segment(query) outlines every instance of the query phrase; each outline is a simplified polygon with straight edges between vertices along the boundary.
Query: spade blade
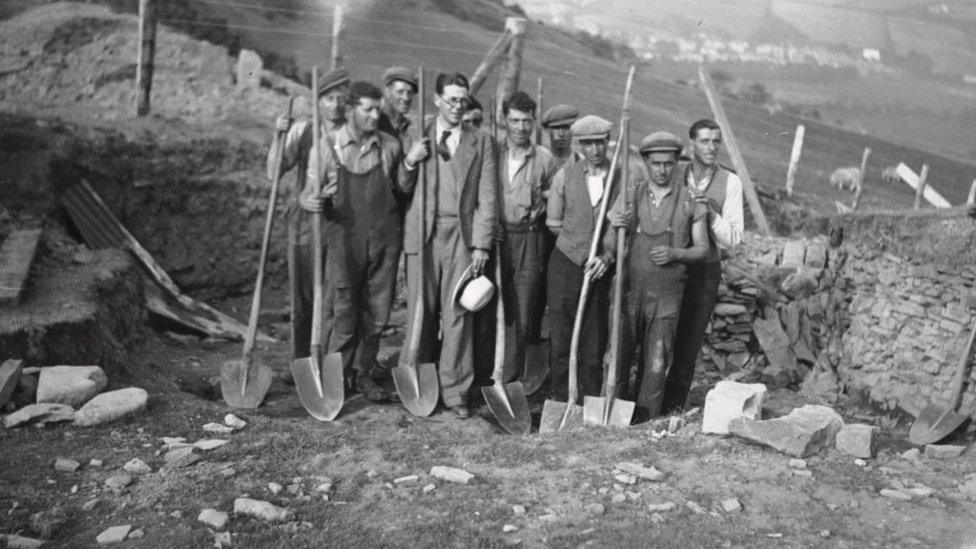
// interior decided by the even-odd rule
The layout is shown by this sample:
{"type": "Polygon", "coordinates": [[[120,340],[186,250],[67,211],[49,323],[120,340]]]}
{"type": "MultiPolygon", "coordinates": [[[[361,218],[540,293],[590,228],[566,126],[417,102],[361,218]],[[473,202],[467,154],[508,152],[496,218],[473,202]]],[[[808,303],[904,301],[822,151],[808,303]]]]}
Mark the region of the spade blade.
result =
{"type": "Polygon", "coordinates": [[[252,409],[256,408],[261,404],[271,385],[273,374],[271,368],[263,364],[254,364],[244,360],[225,362],[221,370],[221,391],[224,401],[233,408],[252,409]]]}
{"type": "Polygon", "coordinates": [[[292,361],[290,369],[293,376],[297,393],[303,406],[312,417],[321,421],[331,421],[337,417],[344,403],[344,383],[342,357],[340,353],[330,353],[321,358],[314,355],[292,361]]]}
{"type": "Polygon", "coordinates": [[[531,429],[531,415],[521,382],[513,382],[502,385],[496,382],[490,386],[482,387],[482,393],[490,410],[503,429],[512,434],[528,434],[531,429]]]}
{"type": "Polygon", "coordinates": [[[635,407],[634,402],[612,398],[608,404],[608,398],[587,396],[584,399],[584,423],[588,425],[594,425],[614,427],[630,427],[635,407]],[[610,409],[606,410],[609,403],[610,409]]]}
{"type": "Polygon", "coordinates": [[[416,366],[404,364],[392,368],[391,372],[398,395],[405,408],[412,414],[418,417],[427,417],[435,410],[439,396],[439,381],[436,366],[432,363],[422,363],[416,366]]]}
{"type": "Polygon", "coordinates": [[[570,429],[583,425],[583,407],[579,405],[550,400],[544,402],[540,423],[539,433],[544,433],[570,429]]]}
{"type": "Polygon", "coordinates": [[[519,381],[521,381],[525,395],[530,395],[536,392],[543,384],[548,372],[549,352],[549,345],[547,340],[545,342],[529,345],[526,350],[525,363],[519,381]]]}

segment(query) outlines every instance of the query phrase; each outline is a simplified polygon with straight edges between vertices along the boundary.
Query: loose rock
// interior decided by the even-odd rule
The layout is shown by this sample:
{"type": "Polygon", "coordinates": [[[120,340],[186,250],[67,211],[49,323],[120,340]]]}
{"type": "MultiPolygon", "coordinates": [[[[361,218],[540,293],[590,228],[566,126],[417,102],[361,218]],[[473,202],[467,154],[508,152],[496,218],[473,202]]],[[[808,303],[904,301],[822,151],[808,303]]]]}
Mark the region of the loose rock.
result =
{"type": "Polygon", "coordinates": [[[883,496],[887,498],[902,501],[910,501],[912,498],[912,496],[899,490],[885,488],[880,490],[879,493],[883,496]]]}
{"type": "Polygon", "coordinates": [[[151,467],[143,461],[137,458],[134,458],[123,465],[123,470],[129,473],[136,474],[147,474],[152,472],[151,467]]]}
{"type": "Polygon", "coordinates": [[[826,447],[834,443],[836,435],[843,425],[843,421],[839,414],[829,407],[817,405],[806,405],[792,411],[788,416],[767,420],[754,420],[742,418],[733,419],[729,425],[729,431],[733,434],[771,447],[786,454],[802,458],[819,452],[826,447]]]}
{"type": "Polygon", "coordinates": [[[226,414],[223,420],[225,425],[234,429],[237,430],[243,429],[247,424],[247,422],[233,414],[226,414]]]}
{"type": "Polygon", "coordinates": [[[277,495],[283,491],[284,487],[280,483],[274,482],[269,482],[267,485],[268,489],[273,495],[277,495]]]}
{"type": "Polygon", "coordinates": [[[871,425],[865,424],[848,424],[842,426],[836,437],[836,448],[843,452],[858,458],[873,458],[876,453],[876,438],[877,428],[871,425]]]}
{"type": "Polygon", "coordinates": [[[39,549],[45,545],[46,540],[41,539],[37,539],[11,534],[0,534],[0,540],[4,541],[8,549],[39,549]]]}
{"type": "Polygon", "coordinates": [[[268,502],[246,498],[237,498],[234,502],[234,513],[246,515],[270,522],[286,522],[292,517],[293,513],[289,510],[279,507],[268,502]]]}
{"type": "Polygon", "coordinates": [[[193,447],[202,451],[209,451],[224,445],[228,443],[228,440],[216,439],[201,439],[203,440],[196,441],[193,445],[193,447]]]}
{"type": "Polygon", "coordinates": [[[436,489],[436,485],[432,483],[426,485],[422,488],[422,492],[426,494],[427,493],[431,492],[436,489]]]}
{"type": "Polygon", "coordinates": [[[474,479],[474,475],[461,469],[443,466],[433,466],[430,471],[430,475],[434,477],[445,481],[463,484],[467,484],[474,479]]]}
{"type": "Polygon", "coordinates": [[[742,506],[740,501],[736,498],[730,498],[722,501],[721,505],[723,509],[726,513],[736,512],[742,510],[742,506]]]}
{"type": "Polygon", "coordinates": [[[107,545],[120,543],[126,539],[131,529],[131,525],[124,525],[111,527],[105,530],[96,537],[96,540],[99,545],[107,545]]]}
{"type": "Polygon", "coordinates": [[[57,531],[66,524],[68,520],[68,516],[64,509],[60,507],[56,507],[49,510],[37,512],[30,516],[30,521],[31,529],[43,538],[52,538],[57,531]]]}
{"type": "Polygon", "coordinates": [[[209,433],[222,435],[231,433],[235,430],[233,428],[219,423],[205,423],[202,428],[203,431],[209,433]]]}
{"type": "Polygon", "coordinates": [[[527,511],[525,506],[521,505],[514,505],[512,506],[513,514],[516,516],[523,516],[525,515],[527,511]]]}
{"type": "Polygon", "coordinates": [[[99,459],[91,459],[89,463],[90,468],[91,467],[100,467],[104,464],[103,460],[99,459]]]}
{"type": "MultiPolygon", "coordinates": [[[[418,475],[409,475],[400,477],[393,480],[393,484],[398,485],[415,482],[419,480],[418,475]]],[[[330,488],[331,490],[331,483],[330,488]]]]}
{"type": "Polygon", "coordinates": [[[132,387],[104,393],[96,396],[75,413],[75,424],[81,426],[92,426],[112,421],[127,416],[145,409],[148,401],[148,394],[144,389],[132,387]]]}
{"type": "Polygon", "coordinates": [[[502,529],[504,533],[510,533],[518,531],[518,527],[514,525],[510,524],[505,524],[502,529]]]}
{"type": "Polygon", "coordinates": [[[966,447],[959,445],[942,445],[930,444],[925,446],[925,457],[933,459],[953,459],[961,456],[966,447]]]}
{"type": "Polygon", "coordinates": [[[73,421],[75,417],[75,412],[72,407],[64,404],[47,403],[28,405],[4,417],[4,425],[6,429],[23,426],[36,421],[52,422],[57,421],[73,421]]]}
{"type": "Polygon", "coordinates": [[[697,503],[693,501],[686,502],[686,507],[693,511],[694,513],[699,514],[705,514],[706,510],[702,506],[697,503]]]}
{"type": "Polygon", "coordinates": [[[916,461],[920,458],[921,454],[920,450],[917,448],[912,448],[907,450],[899,456],[909,461],[916,461]]]}
{"type": "Polygon", "coordinates": [[[647,506],[648,511],[656,513],[665,512],[670,511],[676,508],[676,504],[673,502],[666,502],[662,503],[652,503],[647,506]]]}
{"type": "Polygon", "coordinates": [[[125,487],[132,483],[133,479],[129,474],[120,474],[108,478],[105,482],[105,486],[116,492],[120,492],[125,487]]]}
{"type": "Polygon", "coordinates": [[[654,467],[647,467],[639,463],[627,462],[619,462],[614,465],[614,468],[622,472],[644,480],[653,481],[659,481],[663,479],[665,474],[654,467]]]}
{"type": "Polygon", "coordinates": [[[637,477],[632,474],[623,473],[614,475],[614,479],[622,484],[632,485],[637,482],[637,477]]]}
{"type": "Polygon", "coordinates": [[[129,534],[126,539],[139,539],[144,537],[145,533],[143,529],[136,529],[129,533],[129,534]]]}
{"type": "Polygon", "coordinates": [[[714,434],[729,434],[729,423],[736,418],[759,419],[762,407],[762,403],[766,393],[766,386],[762,384],[746,384],[733,381],[724,380],[718,382],[715,387],[706,395],[702,425],[702,432],[714,434]]]}
{"type": "Polygon", "coordinates": [[[217,510],[208,508],[209,509],[203,509],[198,516],[197,520],[205,524],[209,527],[217,531],[223,530],[229,519],[228,514],[217,510]]]}
{"type": "Polygon", "coordinates": [[[797,458],[789,459],[789,467],[793,469],[806,469],[808,464],[806,460],[797,458]]]}
{"type": "Polygon", "coordinates": [[[627,501],[627,496],[623,493],[618,493],[611,495],[611,502],[615,504],[623,503],[627,501]]]}
{"type": "Polygon", "coordinates": [[[592,503],[585,506],[585,510],[587,514],[593,517],[597,517],[603,515],[605,512],[605,506],[600,503],[592,503]]]}
{"type": "Polygon", "coordinates": [[[80,467],[80,463],[76,460],[64,458],[59,458],[55,460],[54,467],[57,471],[66,472],[74,472],[80,467]]]}
{"type": "Polygon", "coordinates": [[[39,375],[36,399],[37,403],[57,403],[77,407],[83,405],[107,386],[107,377],[104,371],[99,366],[51,366],[42,368],[39,375]]]}

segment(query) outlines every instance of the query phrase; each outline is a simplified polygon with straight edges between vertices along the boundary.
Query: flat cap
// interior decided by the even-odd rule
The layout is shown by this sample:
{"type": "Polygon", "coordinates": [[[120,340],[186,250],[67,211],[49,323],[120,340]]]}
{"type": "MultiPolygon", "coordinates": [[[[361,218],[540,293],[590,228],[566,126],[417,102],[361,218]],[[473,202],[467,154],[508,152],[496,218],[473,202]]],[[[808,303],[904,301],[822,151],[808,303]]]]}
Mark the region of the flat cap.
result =
{"type": "Polygon", "coordinates": [[[681,140],[675,135],[669,132],[664,131],[660,131],[649,134],[642,139],[639,144],[639,153],[642,154],[653,152],[669,152],[680,153],[683,147],[681,140]]]}
{"type": "Polygon", "coordinates": [[[604,119],[594,115],[587,115],[574,122],[571,127],[571,131],[574,137],[578,139],[599,139],[608,138],[614,124],[604,119]]]}
{"type": "Polygon", "coordinates": [[[542,126],[546,128],[553,127],[569,126],[579,118],[579,112],[577,108],[571,105],[565,104],[559,104],[550,108],[542,115],[541,122],[542,126]]]}
{"type": "Polygon", "coordinates": [[[343,68],[338,68],[332,71],[331,71],[319,80],[319,89],[318,93],[320,96],[335,88],[350,83],[350,76],[347,70],[343,68]]]}
{"type": "Polygon", "coordinates": [[[394,66],[385,70],[382,76],[382,79],[384,86],[389,86],[393,81],[400,80],[409,84],[412,85],[415,90],[418,88],[418,80],[415,72],[405,67],[399,66],[394,66]]]}

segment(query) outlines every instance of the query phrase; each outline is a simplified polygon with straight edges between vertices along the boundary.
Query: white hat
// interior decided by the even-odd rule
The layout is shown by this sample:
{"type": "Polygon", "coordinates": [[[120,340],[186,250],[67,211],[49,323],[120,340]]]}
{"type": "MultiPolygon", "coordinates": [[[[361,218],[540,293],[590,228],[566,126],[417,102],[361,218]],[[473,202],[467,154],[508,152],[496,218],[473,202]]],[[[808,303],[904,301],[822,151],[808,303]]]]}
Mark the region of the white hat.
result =
{"type": "Polygon", "coordinates": [[[475,277],[474,272],[470,264],[462,274],[455,287],[453,293],[453,301],[456,306],[468,312],[477,312],[486,306],[491,300],[494,294],[495,287],[490,280],[486,276],[482,275],[475,277]]]}

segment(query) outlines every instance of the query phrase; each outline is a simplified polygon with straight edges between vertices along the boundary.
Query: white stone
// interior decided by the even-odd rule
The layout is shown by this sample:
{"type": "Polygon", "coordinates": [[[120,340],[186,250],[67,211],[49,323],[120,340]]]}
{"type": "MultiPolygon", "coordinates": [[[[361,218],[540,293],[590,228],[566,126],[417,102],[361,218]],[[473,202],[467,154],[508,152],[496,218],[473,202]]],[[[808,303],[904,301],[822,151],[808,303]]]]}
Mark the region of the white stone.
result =
{"type": "Polygon", "coordinates": [[[474,479],[474,475],[461,469],[443,466],[433,466],[430,471],[430,475],[436,478],[454,483],[467,484],[474,479]]]}
{"type": "Polygon", "coordinates": [[[75,460],[64,458],[58,458],[55,462],[54,467],[57,471],[66,472],[73,472],[77,470],[80,466],[79,462],[75,460]]]}
{"type": "Polygon", "coordinates": [[[702,433],[729,435],[729,424],[733,419],[742,417],[755,420],[760,418],[763,402],[767,389],[764,384],[746,384],[733,381],[724,380],[719,382],[706,396],[702,424],[702,433]]]}
{"type": "Polygon", "coordinates": [[[802,470],[807,468],[807,461],[803,459],[797,458],[793,458],[789,460],[789,467],[793,469],[798,469],[802,470]]]}
{"type": "Polygon", "coordinates": [[[193,447],[202,451],[209,451],[224,445],[228,443],[228,440],[216,439],[203,439],[193,443],[193,447]]]}
{"type": "Polygon", "coordinates": [[[143,529],[137,529],[132,531],[128,534],[127,539],[139,539],[144,537],[145,533],[143,529]]]}
{"type": "Polygon", "coordinates": [[[223,420],[225,425],[234,429],[237,430],[243,429],[247,424],[247,422],[233,414],[226,414],[223,420]]]}
{"type": "Polygon", "coordinates": [[[662,480],[665,474],[652,466],[648,467],[639,463],[629,462],[619,462],[614,465],[615,469],[643,480],[654,481],[654,482],[662,480]]]}
{"type": "Polygon", "coordinates": [[[208,508],[209,509],[203,509],[198,516],[197,520],[205,524],[211,528],[218,531],[223,530],[229,519],[228,514],[217,510],[208,508]]]}
{"type": "Polygon", "coordinates": [[[47,422],[56,421],[70,421],[74,420],[75,412],[72,407],[64,404],[50,403],[41,403],[28,405],[4,417],[4,424],[5,428],[12,428],[22,426],[30,423],[34,421],[43,421],[47,422]]]}
{"type": "Polygon", "coordinates": [[[137,458],[134,458],[123,465],[123,470],[129,473],[138,474],[144,474],[151,473],[152,471],[151,467],[143,461],[137,458]]]}
{"type": "MultiPolygon", "coordinates": [[[[409,475],[400,477],[393,480],[393,484],[398,485],[408,483],[412,483],[418,481],[419,479],[418,475],[409,475]]],[[[330,488],[331,490],[331,483],[330,488]]]]}
{"type": "Polygon", "coordinates": [[[685,506],[697,514],[705,514],[706,510],[702,506],[697,503],[693,501],[687,501],[685,506]]]}
{"type": "Polygon", "coordinates": [[[103,460],[99,459],[91,459],[89,463],[89,466],[94,467],[100,467],[104,464],[103,460]]]}
{"type": "Polygon", "coordinates": [[[131,476],[127,474],[118,474],[120,475],[115,475],[109,478],[105,481],[105,486],[114,491],[114,492],[118,492],[133,482],[133,480],[131,476]]]}
{"type": "Polygon", "coordinates": [[[233,433],[234,429],[233,428],[219,423],[215,423],[211,422],[211,423],[204,424],[202,428],[204,432],[221,435],[233,433]]]}
{"type": "Polygon", "coordinates": [[[114,526],[105,530],[96,537],[96,540],[99,545],[107,545],[120,543],[126,539],[131,529],[131,525],[123,525],[121,526],[114,526]]]}
{"type": "Polygon", "coordinates": [[[516,504],[512,506],[513,514],[516,516],[523,516],[525,515],[527,511],[525,506],[516,504]]]}
{"type": "Polygon", "coordinates": [[[427,493],[434,491],[436,489],[436,485],[432,483],[429,483],[422,488],[422,492],[426,494],[427,493]]]}
{"type": "Polygon", "coordinates": [[[878,430],[876,427],[866,424],[844,424],[836,436],[835,446],[838,450],[858,458],[873,458],[876,452],[876,434],[878,430]]]}
{"type": "Polygon", "coordinates": [[[510,524],[505,524],[502,529],[504,533],[512,533],[518,531],[518,527],[514,525],[510,524]]]}
{"type": "Polygon", "coordinates": [[[284,489],[283,485],[279,483],[275,482],[269,482],[267,485],[268,490],[274,495],[281,493],[284,489]]]}
{"type": "Polygon", "coordinates": [[[99,366],[52,366],[42,368],[39,375],[36,397],[36,403],[58,403],[76,407],[80,406],[104,389],[107,384],[107,377],[104,371],[99,366]]]}
{"type": "Polygon", "coordinates": [[[909,501],[913,498],[911,495],[906,493],[899,490],[891,489],[881,489],[879,493],[883,496],[887,498],[902,501],[909,501]]]}
{"type": "Polygon", "coordinates": [[[81,426],[93,426],[118,419],[145,409],[148,401],[148,392],[140,388],[130,387],[100,394],[96,396],[75,413],[75,424],[81,426]]]}
{"type": "Polygon", "coordinates": [[[664,512],[670,511],[676,508],[676,504],[673,502],[666,502],[662,503],[652,503],[647,506],[648,511],[653,513],[664,512]]]}
{"type": "Polygon", "coordinates": [[[740,501],[736,498],[730,498],[722,501],[721,505],[724,511],[728,513],[740,511],[742,510],[742,506],[740,501]]]}
{"type": "Polygon", "coordinates": [[[234,502],[234,513],[251,516],[263,520],[273,522],[287,522],[292,517],[293,513],[289,510],[279,507],[268,502],[249,498],[237,498],[234,502]]]}
{"type": "Polygon", "coordinates": [[[632,485],[637,482],[637,477],[634,475],[626,473],[621,473],[614,476],[615,480],[623,484],[632,485]]]}
{"type": "Polygon", "coordinates": [[[176,448],[167,452],[164,456],[164,461],[168,463],[178,460],[184,457],[193,453],[194,449],[191,445],[183,447],[176,448]]]}
{"type": "Polygon", "coordinates": [[[9,549],[39,549],[44,546],[46,540],[30,538],[12,534],[0,534],[0,540],[5,541],[5,546],[9,549]]]}

